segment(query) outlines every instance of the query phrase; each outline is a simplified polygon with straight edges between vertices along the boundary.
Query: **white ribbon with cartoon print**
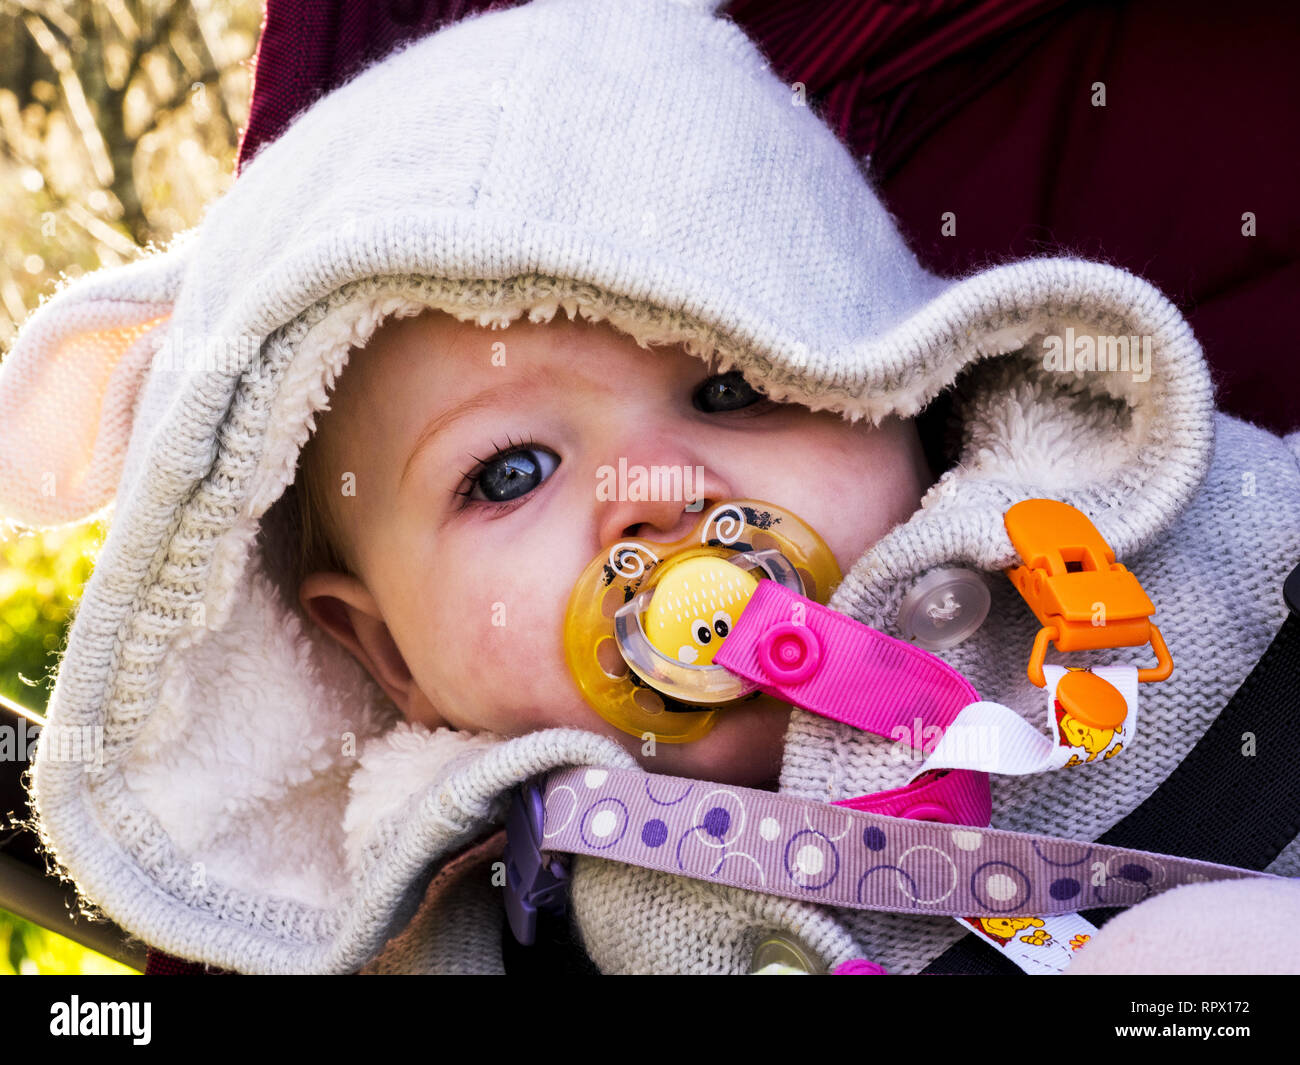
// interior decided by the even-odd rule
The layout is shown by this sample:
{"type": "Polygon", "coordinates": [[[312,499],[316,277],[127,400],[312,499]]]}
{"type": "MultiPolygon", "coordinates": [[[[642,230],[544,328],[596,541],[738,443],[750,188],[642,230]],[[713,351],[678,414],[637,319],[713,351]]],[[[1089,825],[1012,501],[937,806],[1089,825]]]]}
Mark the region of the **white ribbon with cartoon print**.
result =
{"type": "MultiPolygon", "coordinates": [[[[929,771],[939,769],[965,769],[1012,775],[1023,775],[1085,764],[1101,764],[1134,742],[1138,725],[1137,668],[1129,665],[1094,667],[1090,670],[1114,686],[1124,698],[1128,711],[1122,724],[1113,730],[1097,730],[1056,712],[1056,689],[1068,669],[1058,665],[1044,665],[1050,740],[1007,706],[986,700],[964,707],[909,783],[929,771]]],[[[1098,928],[1077,913],[1027,918],[956,918],[1028,974],[1061,973],[1070,963],[1074,953],[1089,941],[1098,928]]]]}
{"type": "Polygon", "coordinates": [[[962,769],[1009,775],[1023,775],[1085,764],[1100,764],[1134,743],[1138,725],[1137,667],[1129,665],[1093,667],[1089,670],[1115,687],[1124,699],[1128,712],[1122,724],[1113,730],[1094,729],[1066,715],[1060,720],[1056,710],[1056,688],[1068,669],[1057,665],[1043,665],[1047,699],[1047,723],[1051,737],[1045,736],[1007,705],[984,700],[963,708],[908,784],[927,772],[940,769],[962,769]]]}

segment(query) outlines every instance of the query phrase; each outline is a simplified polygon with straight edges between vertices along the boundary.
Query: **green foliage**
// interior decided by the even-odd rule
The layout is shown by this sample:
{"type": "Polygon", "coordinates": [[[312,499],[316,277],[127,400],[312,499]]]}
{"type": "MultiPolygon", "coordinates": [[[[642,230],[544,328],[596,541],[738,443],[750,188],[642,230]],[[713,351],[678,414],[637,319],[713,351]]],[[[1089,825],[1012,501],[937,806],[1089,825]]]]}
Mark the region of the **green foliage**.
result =
{"type": "Polygon", "coordinates": [[[53,677],[75,606],[107,531],[101,522],[0,539],[0,693],[30,709],[43,713],[53,686],[53,677]]]}
{"type": "Polygon", "coordinates": [[[137,975],[137,971],[8,912],[0,909],[0,975],[137,975]]]}
{"type": "MultiPolygon", "coordinates": [[[[102,523],[92,523],[0,539],[0,692],[27,708],[43,714],[48,701],[59,656],[66,645],[67,630],[107,530],[102,523]]],[[[0,909],[0,974],[84,974],[131,973],[135,971],[63,937],[0,909]]]]}

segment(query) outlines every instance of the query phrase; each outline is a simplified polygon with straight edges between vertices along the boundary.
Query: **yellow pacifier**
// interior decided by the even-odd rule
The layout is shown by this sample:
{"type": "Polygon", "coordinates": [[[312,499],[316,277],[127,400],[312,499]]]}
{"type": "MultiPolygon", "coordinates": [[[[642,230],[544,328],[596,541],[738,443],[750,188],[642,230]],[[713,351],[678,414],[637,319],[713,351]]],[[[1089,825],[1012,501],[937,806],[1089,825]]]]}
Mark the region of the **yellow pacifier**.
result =
{"type": "Polygon", "coordinates": [[[741,500],[715,504],[686,538],[667,544],[636,538],[621,541],[592,561],[575,585],[564,622],[567,663],[587,702],[608,722],[635,736],[676,743],[695,741],[712,730],[718,712],[733,702],[758,695],[758,687],[712,661],[761,579],[770,579],[824,605],[843,575],[822,537],[793,513],[763,501],[741,500]]]}

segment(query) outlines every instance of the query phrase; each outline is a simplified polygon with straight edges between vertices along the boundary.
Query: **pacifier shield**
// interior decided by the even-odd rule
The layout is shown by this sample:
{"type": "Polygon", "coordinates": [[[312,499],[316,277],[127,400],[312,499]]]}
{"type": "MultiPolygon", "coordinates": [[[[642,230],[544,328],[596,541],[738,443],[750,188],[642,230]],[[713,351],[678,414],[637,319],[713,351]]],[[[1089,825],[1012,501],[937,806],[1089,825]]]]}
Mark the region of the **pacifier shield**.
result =
{"type": "Polygon", "coordinates": [[[681,540],[666,544],[637,538],[621,541],[593,560],[574,587],[565,618],[566,661],[586,701],[606,720],[627,733],[666,742],[691,742],[712,729],[718,711],[759,691],[756,685],[712,663],[713,659],[761,579],[773,579],[824,605],[843,576],[831,552],[819,535],[793,513],[760,500],[740,500],[718,504],[681,540]]]}

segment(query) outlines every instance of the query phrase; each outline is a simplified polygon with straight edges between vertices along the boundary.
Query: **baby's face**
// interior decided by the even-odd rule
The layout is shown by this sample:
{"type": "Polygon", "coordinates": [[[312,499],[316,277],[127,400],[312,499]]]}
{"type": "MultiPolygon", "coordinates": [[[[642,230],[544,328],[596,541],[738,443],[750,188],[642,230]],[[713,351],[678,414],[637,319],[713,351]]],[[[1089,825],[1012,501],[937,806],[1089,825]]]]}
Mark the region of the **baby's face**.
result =
{"type": "Polygon", "coordinates": [[[540,326],[522,319],[496,332],[435,312],[387,322],[361,351],[353,352],[317,430],[334,509],[358,575],[316,573],[304,580],[299,597],[308,614],[360,660],[410,721],[513,736],[548,727],[579,727],[618,739],[649,770],[754,786],[776,779],[790,707],[764,695],[723,714],[711,734],[693,744],[659,744],[653,756],[642,754],[642,740],[616,730],[586,705],[564,662],[563,625],[570,591],[591,560],[628,536],[675,542],[703,517],[679,501],[608,500],[597,494],[601,466],[704,468],[695,492],[708,505],[731,498],[758,498],[791,510],[821,534],[844,572],[883,534],[912,515],[931,480],[913,422],[891,419],[878,427],[771,401],[750,390],[736,374],[718,375],[680,348],[644,349],[606,325],[557,318],[540,326]]]}

